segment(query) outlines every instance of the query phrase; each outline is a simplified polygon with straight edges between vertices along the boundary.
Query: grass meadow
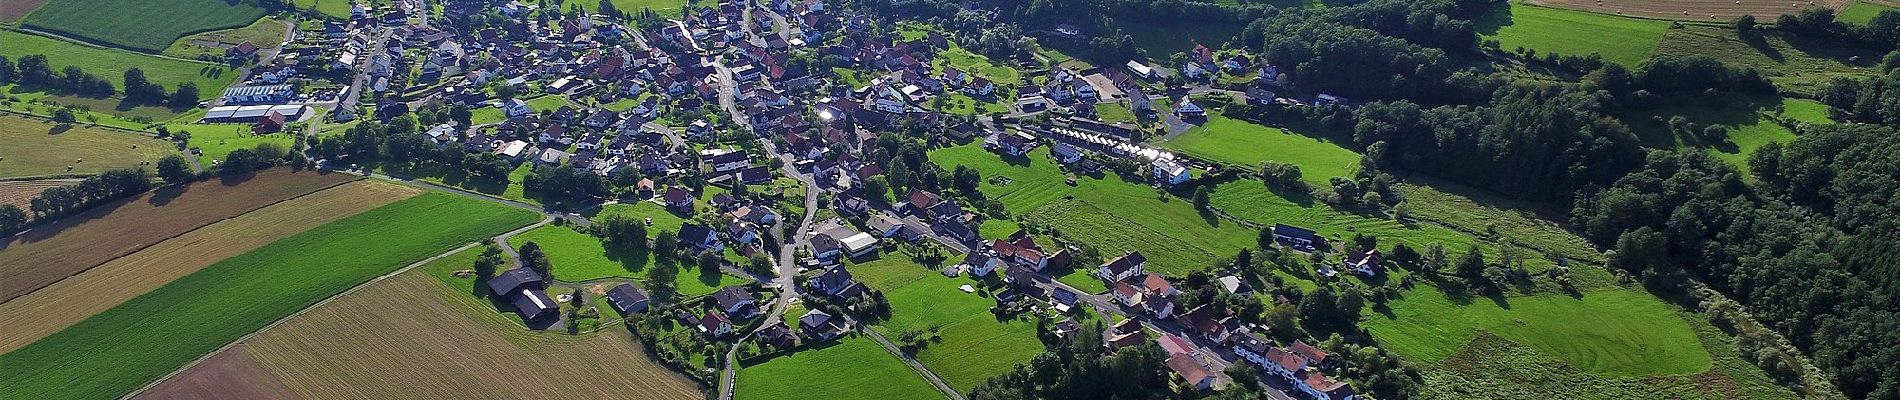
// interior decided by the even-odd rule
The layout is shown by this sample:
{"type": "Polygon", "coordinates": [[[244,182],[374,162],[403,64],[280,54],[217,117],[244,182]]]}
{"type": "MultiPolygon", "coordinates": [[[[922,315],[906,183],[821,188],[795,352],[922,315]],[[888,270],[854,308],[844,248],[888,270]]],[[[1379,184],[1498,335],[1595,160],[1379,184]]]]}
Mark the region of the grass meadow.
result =
{"type": "Polygon", "coordinates": [[[240,337],[360,283],[417,260],[535,221],[534,213],[449,194],[433,193],[415,197],[318,227],[218,263],[177,280],[16,351],[0,355],[0,385],[22,398],[50,399],[118,397],[240,337]]]}
{"type": "Polygon", "coordinates": [[[156,53],[166,48],[179,38],[196,33],[222,29],[239,28],[250,24],[265,15],[265,10],[247,2],[224,0],[53,0],[26,17],[21,23],[27,27],[65,33],[109,45],[147,52],[156,53]]]}
{"type": "Polygon", "coordinates": [[[891,304],[892,316],[874,327],[889,338],[907,330],[929,331],[935,329],[938,336],[916,352],[915,357],[958,391],[968,391],[989,378],[1007,372],[1016,365],[1027,362],[1044,347],[1037,337],[1033,320],[1026,319],[1000,320],[988,310],[996,303],[986,292],[966,293],[957,288],[965,284],[981,287],[982,283],[966,278],[949,278],[918,264],[901,254],[887,254],[883,259],[850,266],[850,271],[868,286],[883,292],[891,304]]]}
{"type": "Polygon", "coordinates": [[[297,9],[313,11],[317,14],[330,18],[341,20],[347,19],[351,17],[352,2],[349,0],[293,0],[292,3],[297,9]]]}
{"type": "Polygon", "coordinates": [[[1814,37],[1768,32],[1758,41],[1752,42],[1741,39],[1733,28],[1725,26],[1689,26],[1666,31],[1656,49],[1657,54],[1704,55],[1715,58],[1732,67],[1755,67],[1781,90],[1807,96],[1818,97],[1832,79],[1839,77],[1859,79],[1879,73],[1877,65],[1884,52],[1877,49],[1866,47],[1829,37],[1814,37]]]}
{"type": "Polygon", "coordinates": [[[853,334],[837,341],[804,348],[798,351],[774,357],[762,363],[744,366],[739,370],[734,392],[737,400],[752,400],[807,398],[843,400],[869,399],[940,399],[946,397],[914,370],[871,339],[853,334]]]}
{"type": "Polygon", "coordinates": [[[0,116],[0,143],[5,143],[4,149],[0,149],[0,178],[66,174],[95,174],[114,169],[142,167],[144,162],[154,162],[165,155],[177,153],[176,148],[171,142],[143,135],[82,125],[56,124],[43,120],[6,114],[0,116]]]}
{"type": "MultiPolygon", "coordinates": [[[[78,66],[86,71],[106,79],[118,87],[122,84],[124,72],[131,68],[139,68],[152,81],[172,90],[182,82],[193,82],[199,87],[201,99],[216,98],[223,89],[239,77],[238,73],[220,64],[181,61],[155,57],[125,50],[96,48],[45,37],[8,30],[0,30],[0,41],[7,44],[0,47],[0,53],[17,62],[23,55],[46,55],[50,67],[58,71],[68,66],[78,66]]],[[[167,39],[158,49],[171,45],[171,40],[167,39]]]]}
{"type": "Polygon", "coordinates": [[[1886,5],[1873,3],[1866,1],[1858,1],[1845,9],[1838,12],[1837,19],[1841,22],[1858,25],[1864,25],[1870,22],[1882,12],[1889,10],[1895,10],[1896,8],[1886,5]]]}
{"type": "Polygon", "coordinates": [[[1383,346],[1417,362],[1438,363],[1450,357],[1481,330],[1557,357],[1586,372],[1614,376],[1637,376],[1691,374],[1709,369],[1711,357],[1703,350],[1690,326],[1660,299],[1637,290],[1618,289],[1587,292],[1580,299],[1558,294],[1506,297],[1501,302],[1479,297],[1464,305],[1430,287],[1408,292],[1402,300],[1391,302],[1389,315],[1369,314],[1363,324],[1383,346]]]}
{"type": "Polygon", "coordinates": [[[1162,147],[1195,157],[1248,169],[1257,168],[1260,162],[1269,160],[1294,164],[1301,168],[1304,181],[1316,187],[1330,187],[1329,178],[1336,176],[1351,176],[1361,158],[1359,154],[1323,139],[1305,135],[1280,128],[1263,126],[1210,113],[1208,122],[1161,145],[1162,147]]]}
{"type": "Polygon", "coordinates": [[[1777,118],[1810,123],[1833,123],[1827,116],[1826,106],[1811,100],[1787,98],[1755,98],[1746,106],[1669,106],[1640,110],[1621,117],[1646,146],[1656,148],[1696,147],[1706,149],[1716,158],[1729,163],[1744,171],[1748,171],[1747,159],[1756,150],[1770,142],[1787,142],[1796,139],[1795,133],[1773,120],[1777,118]],[[1719,125],[1728,127],[1730,133],[1720,140],[1709,140],[1671,131],[1666,121],[1675,116],[1682,116],[1698,126],[1719,125]]]}
{"type": "Polygon", "coordinates": [[[199,149],[201,162],[208,168],[213,160],[221,161],[231,152],[238,149],[251,149],[262,143],[275,143],[287,149],[296,141],[292,133],[253,134],[249,124],[209,124],[196,122],[206,113],[204,109],[193,109],[162,125],[172,133],[186,132],[190,134],[186,147],[199,149]]]}
{"type": "MultiPolygon", "coordinates": [[[[289,24],[278,19],[264,18],[244,27],[196,34],[181,38],[162,51],[163,55],[191,59],[200,59],[205,56],[214,59],[224,59],[225,47],[204,45],[212,43],[221,43],[233,46],[247,42],[265,49],[272,48],[284,40],[289,24]]],[[[347,17],[347,6],[345,12],[347,17]]]]}
{"type": "Polygon", "coordinates": [[[1662,21],[1619,17],[1611,15],[1511,3],[1499,3],[1492,11],[1473,22],[1482,39],[1498,40],[1503,51],[1514,51],[1518,48],[1534,50],[1540,55],[1551,53],[1582,56],[1594,53],[1602,56],[1605,61],[1633,67],[1651,55],[1670,23],[1662,21]]]}
{"type": "Polygon", "coordinates": [[[959,47],[954,47],[937,53],[936,68],[941,70],[945,65],[955,67],[967,73],[986,78],[999,85],[1015,85],[1021,81],[1020,73],[1012,67],[995,64],[986,57],[959,47]]]}
{"type": "MultiPolygon", "coordinates": [[[[643,253],[622,254],[605,249],[598,237],[563,226],[548,225],[509,238],[510,245],[517,247],[528,241],[534,241],[541,246],[553,265],[553,273],[558,281],[577,282],[611,278],[646,280],[646,268],[656,262],[651,255],[643,253]]],[[[674,262],[681,270],[674,282],[682,296],[699,296],[709,294],[724,286],[743,284],[745,279],[715,271],[700,271],[691,263],[668,260],[659,262],[674,262]]],[[[658,229],[649,231],[651,236],[658,233],[658,229]]],[[[667,230],[678,230],[676,226],[667,230]]]]}

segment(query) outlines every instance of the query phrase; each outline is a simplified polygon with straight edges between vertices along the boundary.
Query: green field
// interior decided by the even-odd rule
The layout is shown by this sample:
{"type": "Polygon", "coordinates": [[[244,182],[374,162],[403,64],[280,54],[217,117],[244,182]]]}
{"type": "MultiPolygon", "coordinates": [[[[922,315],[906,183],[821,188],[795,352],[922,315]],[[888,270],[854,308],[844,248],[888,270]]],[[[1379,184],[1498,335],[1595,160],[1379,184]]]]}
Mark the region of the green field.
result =
{"type": "Polygon", "coordinates": [[[191,59],[203,59],[222,60],[225,55],[225,46],[234,46],[240,43],[250,43],[263,49],[273,48],[285,39],[286,29],[290,26],[281,20],[265,18],[241,28],[202,33],[180,38],[161,53],[168,56],[191,59]]]}
{"type": "MultiPolygon", "coordinates": [[[[51,67],[56,70],[76,65],[88,72],[106,79],[118,87],[123,83],[124,70],[137,67],[152,81],[165,87],[169,90],[184,82],[193,82],[199,87],[201,100],[215,98],[240,75],[220,64],[192,62],[160,58],[128,51],[96,48],[44,37],[7,30],[0,30],[0,54],[16,62],[23,56],[37,54],[46,56],[51,67]]],[[[169,38],[159,49],[172,44],[169,38]]]]}
{"type": "Polygon", "coordinates": [[[774,358],[760,364],[745,366],[739,371],[734,395],[740,400],[791,399],[797,398],[842,400],[865,399],[940,399],[946,397],[906,364],[871,339],[858,336],[851,336],[839,340],[774,358]]]}
{"type": "Polygon", "coordinates": [[[1562,225],[1545,218],[1561,220],[1561,216],[1539,215],[1526,210],[1540,206],[1532,204],[1518,204],[1505,199],[1453,183],[1435,182],[1423,183],[1415,176],[1412,181],[1405,184],[1400,188],[1406,199],[1403,203],[1413,217],[1451,226],[1463,231],[1486,236],[1493,230],[1497,234],[1493,240],[1505,241],[1572,259],[1600,265],[1606,261],[1601,251],[1562,225]]]}
{"type": "Polygon", "coordinates": [[[351,17],[351,0],[293,0],[294,6],[301,10],[309,10],[324,16],[337,19],[347,19],[351,17]]]}
{"type": "MultiPolygon", "coordinates": [[[[509,238],[510,246],[518,247],[527,241],[534,241],[541,246],[553,267],[553,274],[558,281],[577,282],[609,278],[646,279],[645,269],[655,261],[651,255],[642,253],[622,254],[606,250],[598,237],[576,231],[568,227],[551,225],[538,228],[509,238]]],[[[676,263],[681,270],[674,282],[680,294],[684,296],[699,296],[709,294],[724,286],[744,284],[745,279],[714,271],[703,272],[690,263],[676,263]]],[[[660,230],[656,229],[649,232],[656,234],[660,230]]],[[[666,230],[678,230],[676,226],[666,230]]]]}
{"type": "Polygon", "coordinates": [[[852,273],[867,285],[884,293],[892,308],[891,318],[878,324],[877,330],[890,338],[906,330],[928,331],[935,328],[940,338],[919,349],[915,357],[952,387],[960,391],[970,390],[990,377],[1005,373],[1018,364],[1027,362],[1045,346],[1037,339],[1033,320],[1019,319],[1000,321],[989,310],[996,302],[983,294],[965,293],[957,288],[961,285],[981,286],[981,283],[965,278],[948,278],[899,254],[887,254],[883,259],[850,266],[852,273]]]}
{"type": "MultiPolygon", "coordinates": [[[[1123,34],[1131,36],[1136,46],[1144,50],[1149,58],[1165,62],[1173,53],[1190,51],[1196,42],[1216,50],[1240,33],[1245,24],[1201,21],[1169,21],[1165,22],[1124,18],[1114,21],[1115,27],[1123,34]]],[[[1102,60],[1118,66],[1128,60],[1102,60]]],[[[1167,68],[1177,68],[1177,65],[1166,65],[1167,68]]]]}
{"type": "Polygon", "coordinates": [[[1871,21],[1883,11],[1890,10],[1895,10],[1895,8],[1885,5],[1872,3],[1865,1],[1858,1],[1853,4],[1844,10],[1838,11],[1837,20],[1846,23],[1858,25],[1863,25],[1871,21]]]}
{"type": "Polygon", "coordinates": [[[1636,111],[1622,118],[1643,142],[1645,146],[1656,148],[1694,147],[1707,149],[1712,155],[1745,171],[1748,169],[1747,158],[1757,149],[1770,142],[1787,142],[1796,139],[1796,134],[1770,118],[1775,117],[1810,123],[1833,123],[1827,117],[1826,106],[1812,100],[1785,98],[1759,98],[1749,107],[1667,106],[1636,111]],[[1672,133],[1666,121],[1674,116],[1682,116],[1699,127],[1712,124],[1728,126],[1728,137],[1713,141],[1679,133],[1672,133]],[[1775,106],[1781,107],[1781,114],[1775,114],[1775,106]]]}
{"type": "MultiPolygon", "coordinates": [[[[491,105],[485,105],[471,110],[471,123],[477,125],[502,122],[507,119],[506,115],[500,107],[491,105]]],[[[531,98],[525,97],[521,98],[537,113],[543,110],[552,111],[567,104],[565,97],[554,95],[539,95],[531,98]]]]}
{"type": "Polygon", "coordinates": [[[1758,42],[1743,41],[1732,28],[1724,26],[1689,26],[1682,29],[1672,29],[1665,33],[1656,49],[1657,54],[1692,55],[1705,55],[1719,60],[1732,67],[1754,67],[1773,82],[1779,90],[1817,98],[1832,79],[1839,77],[1859,79],[1879,73],[1876,65],[1884,54],[1882,50],[1860,46],[1831,37],[1810,37],[1768,31],[1758,42]]]}
{"type": "Polygon", "coordinates": [[[1067,238],[1092,246],[1104,254],[1117,254],[1127,250],[1141,250],[1147,258],[1149,270],[1177,276],[1202,268],[1217,257],[1231,255],[1242,248],[1252,247],[1257,231],[1195,210],[1186,199],[1158,195],[1156,190],[1139,181],[1131,181],[1112,174],[1100,179],[1079,176],[1076,186],[1065,185],[1066,174],[1048,156],[1047,148],[1039,148],[1026,157],[1006,160],[974,144],[941,149],[931,152],[930,159],[938,165],[971,167],[980,172],[986,181],[979,189],[988,197],[1002,202],[1007,212],[1018,220],[1035,221],[1054,228],[1067,238]],[[1008,177],[1007,185],[992,181],[996,176],[1008,177]]]}
{"type": "Polygon", "coordinates": [[[937,54],[936,67],[940,72],[945,65],[955,67],[967,73],[986,78],[998,85],[1014,85],[1020,82],[1020,73],[1013,68],[993,63],[986,57],[969,51],[959,47],[952,47],[937,54]]]}
{"type": "Polygon", "coordinates": [[[1582,56],[1594,53],[1601,55],[1605,61],[1633,67],[1650,56],[1671,23],[1662,21],[1619,17],[1610,15],[1518,4],[1502,3],[1509,6],[1497,6],[1490,12],[1474,21],[1474,26],[1484,39],[1496,39],[1504,51],[1513,52],[1519,47],[1536,51],[1539,57],[1549,53],[1582,56]]]}
{"type": "Polygon", "coordinates": [[[177,152],[170,142],[143,135],[88,126],[58,125],[41,119],[20,117],[10,114],[0,114],[0,155],[0,178],[65,174],[93,174],[121,168],[140,168],[142,162],[154,162],[165,155],[177,152]]]}
{"type": "Polygon", "coordinates": [[[1250,170],[1258,167],[1260,162],[1268,160],[1289,163],[1300,167],[1305,181],[1316,187],[1330,187],[1330,177],[1351,176],[1356,169],[1361,156],[1357,153],[1325,140],[1277,128],[1263,126],[1210,113],[1208,120],[1205,124],[1161,145],[1165,148],[1175,150],[1187,155],[1216,162],[1235,165],[1250,170]]]}
{"type": "Polygon", "coordinates": [[[429,193],[330,223],[218,263],[131,300],[58,333],[0,357],[0,387],[7,387],[11,397],[45,399],[118,397],[240,337],[342,291],[413,262],[534,221],[535,213],[444,193],[429,193]]]}
{"type": "Polygon", "coordinates": [[[1128,106],[1118,102],[1103,102],[1095,104],[1094,108],[1097,113],[1098,120],[1106,122],[1123,122],[1132,123],[1137,122],[1137,116],[1128,106]]]}
{"type": "Polygon", "coordinates": [[[221,0],[52,0],[22,20],[24,26],[69,34],[105,44],[154,53],[163,50],[179,38],[195,33],[246,26],[264,15],[266,11],[250,3],[221,0]]]}
{"type": "Polygon", "coordinates": [[[203,109],[196,109],[163,124],[171,133],[188,132],[190,136],[187,144],[188,148],[197,148],[202,152],[201,159],[208,168],[211,161],[222,160],[232,151],[239,149],[251,149],[262,143],[275,143],[287,149],[296,141],[292,133],[253,134],[250,124],[212,124],[194,123],[205,114],[203,109]]]}
{"type": "Polygon", "coordinates": [[[1371,314],[1364,323],[1382,346],[1418,362],[1435,363],[1445,360],[1473,338],[1477,331],[1485,331],[1558,357],[1587,372],[1613,376],[1636,376],[1689,374],[1709,369],[1711,356],[1701,348],[1691,327],[1668,305],[1653,296],[1636,290],[1609,290],[1589,292],[1579,299],[1557,294],[1507,297],[1505,307],[1483,297],[1461,306],[1431,287],[1407,292],[1403,300],[1390,303],[1392,317],[1371,314]]]}

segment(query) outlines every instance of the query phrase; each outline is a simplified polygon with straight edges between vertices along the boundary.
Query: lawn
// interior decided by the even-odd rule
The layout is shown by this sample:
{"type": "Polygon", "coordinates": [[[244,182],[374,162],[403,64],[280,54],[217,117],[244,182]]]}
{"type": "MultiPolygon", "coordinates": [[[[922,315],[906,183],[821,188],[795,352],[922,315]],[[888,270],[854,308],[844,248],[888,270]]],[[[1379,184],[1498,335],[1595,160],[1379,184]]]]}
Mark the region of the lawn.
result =
{"type": "Polygon", "coordinates": [[[1717,59],[1732,67],[1750,66],[1758,69],[1782,90],[1807,96],[1818,97],[1832,79],[1839,77],[1858,79],[1878,73],[1877,65],[1885,51],[1857,45],[1830,37],[1818,37],[1784,34],[1767,31],[1758,42],[1752,43],[1739,38],[1733,28],[1724,26],[1691,26],[1681,29],[1673,29],[1664,34],[1656,50],[1660,54],[1691,55],[1706,55],[1717,59]]]}
{"type": "MultiPolygon", "coordinates": [[[[51,67],[56,70],[62,70],[67,66],[78,66],[113,83],[116,88],[122,83],[124,72],[131,68],[139,68],[151,81],[172,90],[181,82],[193,82],[199,87],[201,100],[219,97],[223,88],[231,84],[240,75],[221,64],[191,62],[160,58],[124,50],[97,48],[9,30],[0,30],[0,43],[7,43],[0,47],[0,54],[16,62],[23,56],[37,54],[46,56],[51,67]]],[[[173,42],[168,38],[159,48],[168,46],[173,42]]]]}
{"type": "Polygon", "coordinates": [[[14,352],[0,355],[0,386],[8,387],[12,395],[37,399],[118,397],[240,337],[353,286],[413,262],[536,220],[534,213],[449,194],[431,192],[318,227],[205,268],[14,352]]]}
{"type": "Polygon", "coordinates": [[[1663,21],[1617,17],[1617,16],[1512,3],[1495,3],[1494,9],[1474,21],[1474,26],[1483,38],[1498,40],[1503,51],[1514,52],[1519,48],[1537,51],[1539,57],[1551,53],[1580,56],[1597,53],[1606,61],[1633,67],[1650,56],[1671,23],[1663,21]]]}
{"type": "Polygon", "coordinates": [[[200,160],[208,169],[213,161],[221,161],[231,152],[238,149],[252,149],[263,143],[275,143],[287,149],[296,142],[293,134],[285,132],[265,134],[254,134],[248,124],[208,124],[192,122],[202,117],[204,111],[200,109],[185,114],[163,125],[172,133],[186,132],[190,134],[187,147],[201,150],[200,160]]]}
{"type": "Polygon", "coordinates": [[[352,6],[350,0],[293,0],[294,6],[299,9],[312,11],[323,16],[341,20],[350,18],[352,6]]]}
{"type": "MultiPolygon", "coordinates": [[[[1147,57],[1164,62],[1174,53],[1190,51],[1196,42],[1216,50],[1240,33],[1245,24],[1202,21],[1167,21],[1121,18],[1113,22],[1122,34],[1131,36],[1136,46],[1146,51],[1147,57]]],[[[1115,60],[1113,65],[1120,65],[1128,60],[1115,60]]],[[[1180,66],[1166,65],[1167,68],[1175,68],[1180,66]]]]}
{"type": "Polygon", "coordinates": [[[223,0],[51,0],[48,4],[29,15],[21,22],[24,26],[74,35],[97,42],[147,52],[158,52],[169,46],[178,38],[199,32],[242,27],[250,24],[265,14],[265,10],[249,2],[235,2],[223,0]]]}
{"type": "Polygon", "coordinates": [[[0,143],[5,143],[4,148],[0,148],[0,178],[66,174],[95,174],[114,169],[142,167],[144,162],[154,162],[165,155],[177,153],[176,147],[170,142],[144,135],[82,125],[56,124],[40,119],[5,114],[0,116],[0,143]]]}
{"type": "Polygon", "coordinates": [[[997,102],[988,102],[980,100],[960,92],[956,92],[931,100],[931,108],[946,113],[955,115],[970,116],[981,114],[1004,113],[1010,112],[1008,106],[997,102]]]}
{"type": "Polygon", "coordinates": [[[1837,20],[1845,23],[1857,25],[1864,25],[1870,22],[1882,12],[1889,10],[1895,10],[1895,8],[1885,5],[1872,3],[1867,1],[1857,1],[1846,9],[1842,10],[1838,13],[1837,20]]]}
{"type": "Polygon", "coordinates": [[[1257,231],[1198,211],[1185,199],[1162,195],[1144,183],[1113,175],[1102,178],[1078,177],[1076,186],[1065,185],[1066,176],[1048,156],[1047,148],[1039,148],[1026,157],[1006,160],[973,144],[935,150],[930,155],[931,161],[944,166],[962,165],[977,169],[986,179],[979,189],[988,197],[1002,202],[1007,212],[1019,221],[1034,221],[1055,229],[1065,237],[1094,247],[1103,254],[1117,254],[1129,250],[1141,250],[1147,258],[1149,270],[1176,276],[1204,267],[1216,257],[1230,255],[1243,248],[1252,247],[1257,231]],[[1000,185],[994,177],[1007,177],[1008,182],[1000,185]],[[1117,212],[1123,210],[1140,210],[1144,212],[1117,212]]]}
{"type": "Polygon", "coordinates": [[[1258,168],[1260,162],[1269,160],[1293,164],[1301,168],[1304,180],[1315,187],[1330,187],[1329,178],[1336,176],[1351,176],[1356,169],[1361,156],[1357,153],[1325,140],[1279,128],[1263,126],[1218,115],[1211,114],[1205,124],[1162,144],[1164,148],[1179,151],[1190,156],[1250,169],[1258,168]]]}
{"type": "MultiPolygon", "coordinates": [[[[288,23],[275,19],[265,18],[257,21],[246,27],[197,34],[178,39],[161,53],[165,55],[180,58],[222,60],[227,47],[247,42],[264,49],[273,48],[284,40],[288,23]]],[[[344,11],[347,18],[347,6],[344,11]]]]}
{"type": "Polygon", "coordinates": [[[789,354],[774,357],[763,363],[745,366],[739,371],[734,393],[739,400],[788,399],[799,398],[845,400],[864,399],[942,399],[944,395],[898,358],[869,338],[850,336],[835,342],[804,348],[789,354]]]}
{"type": "Polygon", "coordinates": [[[1105,122],[1123,122],[1132,123],[1137,122],[1137,117],[1129,107],[1119,102],[1104,102],[1100,103],[1096,103],[1094,107],[1098,115],[1098,119],[1105,122]]]}
{"type": "MultiPolygon", "coordinates": [[[[471,112],[471,124],[478,125],[502,122],[508,118],[498,105],[489,105],[485,105],[474,108],[471,112]]],[[[551,111],[567,104],[565,97],[555,95],[542,95],[530,98],[522,98],[535,113],[545,110],[551,111]]]]}
{"type": "Polygon", "coordinates": [[[916,263],[902,254],[892,253],[878,260],[850,266],[853,275],[869,286],[883,292],[891,304],[892,316],[874,327],[889,338],[910,330],[927,332],[935,329],[938,337],[922,347],[914,356],[958,391],[967,391],[991,377],[1005,373],[1018,364],[1027,362],[1044,347],[1037,338],[1032,317],[1001,321],[989,310],[995,303],[986,290],[968,294],[957,287],[964,285],[981,287],[982,283],[966,278],[949,278],[916,263]]]}
{"type": "MultiPolygon", "coordinates": [[[[553,265],[553,273],[558,281],[578,282],[609,278],[646,279],[645,268],[655,262],[650,254],[640,253],[622,254],[605,249],[599,238],[564,226],[548,225],[509,238],[510,245],[517,247],[528,241],[534,241],[541,246],[553,265]]],[[[674,283],[682,296],[699,296],[709,294],[724,286],[744,284],[746,279],[714,271],[700,271],[690,263],[677,263],[681,270],[674,283]]],[[[649,231],[656,235],[659,229],[649,231]]],[[[667,230],[678,230],[674,227],[667,230]]]]}
{"type": "MultiPolygon", "coordinates": [[[[680,8],[690,2],[685,0],[611,0],[617,10],[627,13],[633,13],[643,9],[649,9],[664,18],[678,18],[680,8]]],[[[592,9],[598,3],[585,3],[588,8],[592,9]]]]}
{"type": "Polygon", "coordinates": [[[1011,85],[1018,84],[1021,80],[1019,72],[1013,68],[996,64],[983,55],[976,54],[959,47],[954,47],[937,53],[936,68],[941,71],[945,65],[955,67],[967,73],[986,78],[999,85],[1011,85]]]}
{"type": "Polygon", "coordinates": [[[1707,149],[1714,157],[1729,163],[1743,170],[1748,170],[1747,159],[1755,150],[1770,142],[1787,142],[1796,139],[1795,133],[1774,121],[1774,117],[1810,123],[1833,123],[1826,116],[1826,106],[1810,100],[1786,98],[1755,98],[1748,105],[1739,107],[1691,106],[1667,106],[1635,111],[1621,118],[1643,142],[1645,146],[1656,148],[1694,147],[1707,149]],[[1672,133],[1666,121],[1675,116],[1682,116],[1699,127],[1714,124],[1728,127],[1729,131],[1727,137],[1712,141],[1681,133],[1672,133]]]}
{"type": "Polygon", "coordinates": [[[1482,297],[1461,305],[1429,286],[1407,292],[1404,298],[1390,303],[1390,316],[1370,313],[1362,324],[1384,347],[1418,363],[1439,363],[1454,355],[1481,331],[1520,343],[1541,353],[1553,355],[1586,372],[1608,376],[1641,376],[1691,374],[1709,369],[1712,359],[1699,343],[1695,332],[1673,308],[1650,294],[1631,289],[1617,289],[1587,292],[1579,299],[1557,294],[1506,297],[1502,304],[1482,297]]]}

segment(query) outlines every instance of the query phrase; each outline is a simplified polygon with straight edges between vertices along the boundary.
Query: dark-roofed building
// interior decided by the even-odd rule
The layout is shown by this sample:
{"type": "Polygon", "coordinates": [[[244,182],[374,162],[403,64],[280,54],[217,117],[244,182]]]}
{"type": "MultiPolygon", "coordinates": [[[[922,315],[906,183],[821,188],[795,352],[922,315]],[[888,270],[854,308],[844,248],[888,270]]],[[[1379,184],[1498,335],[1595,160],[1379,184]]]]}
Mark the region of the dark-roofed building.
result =
{"type": "Polygon", "coordinates": [[[696,327],[699,332],[713,338],[721,337],[731,333],[735,329],[726,315],[717,310],[711,310],[701,317],[696,327]]]}
{"type": "Polygon", "coordinates": [[[809,280],[808,285],[815,291],[824,295],[840,299],[849,299],[854,298],[864,292],[864,287],[853,279],[849,271],[844,266],[834,266],[826,269],[817,276],[809,280]]]}
{"type": "Polygon", "coordinates": [[[1137,319],[1129,318],[1112,326],[1107,333],[1108,337],[1104,344],[1111,352],[1123,348],[1137,346],[1147,341],[1146,331],[1137,319]]]}
{"type": "Polygon", "coordinates": [[[523,268],[515,268],[508,270],[489,279],[487,283],[493,294],[500,297],[506,298],[518,293],[524,289],[542,289],[543,279],[533,271],[523,268]]]}
{"type": "Polygon", "coordinates": [[[715,230],[699,224],[688,223],[682,225],[677,236],[679,243],[696,252],[701,251],[718,251],[723,250],[723,243],[719,241],[715,230]]]}
{"type": "Polygon", "coordinates": [[[755,302],[751,294],[741,287],[737,286],[726,286],[711,294],[711,300],[724,312],[740,318],[746,318],[757,312],[755,302]]]}
{"type": "Polygon", "coordinates": [[[611,307],[623,315],[644,312],[647,308],[650,302],[648,295],[638,288],[631,284],[623,283],[608,290],[606,296],[611,307]]]}
{"type": "Polygon", "coordinates": [[[778,349],[787,349],[796,346],[797,343],[796,336],[784,322],[781,321],[763,328],[758,332],[758,337],[761,342],[778,349]]]}
{"type": "Polygon", "coordinates": [[[820,310],[813,309],[799,319],[800,329],[810,338],[821,340],[831,340],[843,335],[847,331],[847,327],[843,324],[842,320],[820,310]]]}
{"type": "Polygon", "coordinates": [[[1283,245],[1302,251],[1312,251],[1324,242],[1313,230],[1282,224],[1275,224],[1272,231],[1275,241],[1283,245]]]}
{"type": "Polygon", "coordinates": [[[559,305],[543,291],[538,289],[521,289],[514,297],[511,302],[524,320],[533,321],[548,317],[558,316],[559,305]]]}
{"type": "Polygon", "coordinates": [[[1118,281],[1126,278],[1144,273],[1145,257],[1138,251],[1130,251],[1101,265],[1096,272],[1097,276],[1109,281],[1118,281]]]}

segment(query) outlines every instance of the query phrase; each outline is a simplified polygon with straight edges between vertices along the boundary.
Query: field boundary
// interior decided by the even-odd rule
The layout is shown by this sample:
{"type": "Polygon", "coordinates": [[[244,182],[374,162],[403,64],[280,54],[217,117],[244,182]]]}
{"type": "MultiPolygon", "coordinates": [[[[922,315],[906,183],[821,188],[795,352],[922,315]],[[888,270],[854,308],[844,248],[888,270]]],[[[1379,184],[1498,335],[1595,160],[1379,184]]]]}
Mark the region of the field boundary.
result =
{"type": "MultiPolygon", "coordinates": [[[[148,53],[123,47],[119,47],[82,38],[50,28],[29,26],[23,23],[15,27],[6,29],[13,31],[81,45],[101,49],[131,52],[135,54],[171,60],[223,67],[223,64],[216,64],[198,60],[175,57],[156,53],[148,53]]],[[[249,24],[235,27],[222,28],[199,32],[191,32],[181,38],[203,33],[242,28],[249,24]]]]}
{"type": "MultiPolygon", "coordinates": [[[[329,303],[337,299],[361,290],[366,287],[435,261],[475,247],[487,242],[487,239],[471,242],[437,255],[412,263],[397,270],[373,278],[327,298],[321,300],[293,313],[280,318],[265,326],[221,346],[138,388],[120,397],[121,400],[131,399],[220,353],[224,352],[261,334],[281,325],[318,307],[329,303]]],[[[544,215],[541,221],[507,232],[502,235],[513,235],[551,223],[553,218],[544,215]]]]}

